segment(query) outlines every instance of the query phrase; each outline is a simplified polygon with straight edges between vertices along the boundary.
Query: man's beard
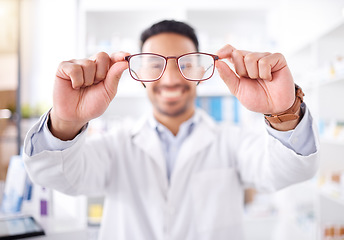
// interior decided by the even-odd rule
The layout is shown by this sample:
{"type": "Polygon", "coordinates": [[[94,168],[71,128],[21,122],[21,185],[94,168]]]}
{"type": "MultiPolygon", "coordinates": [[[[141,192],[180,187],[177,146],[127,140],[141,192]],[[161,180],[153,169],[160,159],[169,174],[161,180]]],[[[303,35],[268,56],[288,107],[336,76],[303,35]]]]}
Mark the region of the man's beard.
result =
{"type": "MultiPolygon", "coordinates": [[[[189,103],[187,101],[181,108],[174,110],[176,111],[172,111],[170,112],[166,111],[158,106],[156,106],[157,111],[162,114],[169,117],[177,117],[182,115],[187,111],[189,103]]],[[[171,103],[170,105],[177,104],[175,103],[171,103]]]]}
{"type": "MultiPolygon", "coordinates": [[[[187,99],[184,104],[184,105],[177,109],[171,111],[167,111],[163,109],[165,108],[160,107],[158,103],[154,104],[153,104],[158,112],[163,115],[170,117],[177,117],[182,115],[187,111],[190,106],[190,104],[192,104],[190,99],[187,99]]],[[[190,91],[190,87],[191,86],[178,84],[178,85],[171,87],[173,88],[177,87],[182,88],[183,93],[189,91],[190,91]]],[[[153,90],[154,92],[158,92],[161,91],[161,88],[169,88],[165,86],[156,86],[153,90]]],[[[173,108],[173,105],[179,104],[176,102],[167,103],[168,106],[169,104],[169,108],[173,108]]]]}

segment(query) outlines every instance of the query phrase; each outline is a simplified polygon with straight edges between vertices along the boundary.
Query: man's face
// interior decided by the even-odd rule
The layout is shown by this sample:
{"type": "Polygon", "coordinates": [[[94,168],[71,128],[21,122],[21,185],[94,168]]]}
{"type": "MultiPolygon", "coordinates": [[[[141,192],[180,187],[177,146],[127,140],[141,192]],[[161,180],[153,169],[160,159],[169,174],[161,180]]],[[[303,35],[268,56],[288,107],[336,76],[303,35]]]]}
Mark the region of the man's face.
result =
{"type": "MultiPolygon", "coordinates": [[[[154,82],[146,83],[148,96],[153,106],[153,108],[156,114],[161,114],[165,116],[174,117],[180,116],[194,111],[194,100],[196,96],[196,83],[184,79],[179,70],[175,59],[168,59],[166,69],[160,80],[154,82]]],[[[165,56],[179,56],[183,54],[196,51],[196,48],[193,42],[187,37],[173,33],[161,33],[151,37],[146,40],[142,48],[142,52],[147,52],[159,54],[165,56]]]]}

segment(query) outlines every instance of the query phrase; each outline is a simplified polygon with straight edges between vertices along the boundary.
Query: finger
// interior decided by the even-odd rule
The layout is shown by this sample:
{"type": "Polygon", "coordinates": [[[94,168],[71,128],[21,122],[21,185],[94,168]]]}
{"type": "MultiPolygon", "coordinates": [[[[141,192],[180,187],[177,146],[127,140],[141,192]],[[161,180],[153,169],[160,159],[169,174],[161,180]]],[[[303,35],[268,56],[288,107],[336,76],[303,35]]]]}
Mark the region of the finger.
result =
{"type": "Polygon", "coordinates": [[[249,53],[250,52],[239,50],[234,50],[232,56],[232,61],[234,65],[235,70],[238,75],[242,77],[249,77],[244,60],[245,55],[249,53]]]}
{"type": "Polygon", "coordinates": [[[280,53],[274,53],[269,56],[268,56],[266,60],[270,64],[271,68],[271,72],[273,73],[280,70],[288,65],[287,64],[285,57],[280,53]]]}
{"type": "Polygon", "coordinates": [[[61,62],[58,68],[56,75],[58,78],[71,81],[71,84],[74,89],[78,89],[82,86],[84,82],[83,71],[81,66],[70,61],[63,61],[65,62],[61,62]]]}
{"type": "Polygon", "coordinates": [[[114,63],[110,68],[104,81],[104,85],[107,92],[111,100],[116,95],[117,91],[117,87],[120,79],[124,70],[128,69],[128,62],[124,61],[124,57],[129,54],[122,54],[122,58],[118,55],[117,55],[112,58],[114,63]]]}
{"type": "MultiPolygon", "coordinates": [[[[250,79],[258,79],[260,76],[259,65],[259,61],[263,58],[268,55],[270,55],[270,53],[265,53],[255,52],[253,53],[249,53],[244,56],[244,61],[247,73],[250,79]]],[[[265,62],[264,59],[263,62],[265,62]]],[[[265,75],[265,72],[264,73],[265,75]]]]}
{"type": "Polygon", "coordinates": [[[115,52],[117,53],[113,53],[110,55],[111,61],[111,65],[117,62],[125,61],[125,57],[130,55],[130,53],[124,52],[115,52]]]}
{"type": "Polygon", "coordinates": [[[110,63],[111,61],[110,57],[107,53],[103,52],[99,52],[101,53],[97,53],[94,57],[93,55],[90,59],[94,61],[96,65],[96,72],[94,82],[97,83],[105,79],[105,78],[110,67],[110,63]]]}
{"type": "Polygon", "coordinates": [[[271,67],[271,66],[268,61],[267,58],[262,58],[258,63],[259,73],[259,77],[264,80],[270,81],[272,80],[271,67]]]}
{"type": "Polygon", "coordinates": [[[233,72],[227,64],[222,61],[217,61],[216,63],[216,67],[218,71],[220,76],[223,80],[229,89],[231,93],[235,96],[237,95],[238,90],[240,82],[240,80],[237,75],[233,72]]]}
{"type": "Polygon", "coordinates": [[[83,76],[84,82],[82,86],[83,87],[85,87],[93,85],[95,77],[96,67],[96,66],[95,62],[89,59],[82,59],[80,60],[75,60],[75,63],[80,65],[82,68],[83,72],[83,76]]]}
{"type": "Polygon", "coordinates": [[[232,54],[234,50],[237,50],[234,47],[228,44],[226,45],[219,50],[217,51],[216,55],[219,56],[220,59],[228,59],[232,64],[231,58],[232,60],[232,54]]]}
{"type": "Polygon", "coordinates": [[[259,71],[259,75],[261,79],[271,81],[272,79],[272,73],[276,72],[287,66],[286,60],[285,59],[283,55],[279,53],[273,53],[275,54],[270,54],[260,59],[258,63],[259,71]]]}
{"type": "Polygon", "coordinates": [[[244,62],[244,57],[248,52],[240,50],[235,49],[234,47],[228,44],[227,44],[217,52],[217,56],[218,55],[220,59],[228,59],[234,66],[236,73],[240,76],[244,77],[248,77],[248,76],[244,62]]]}

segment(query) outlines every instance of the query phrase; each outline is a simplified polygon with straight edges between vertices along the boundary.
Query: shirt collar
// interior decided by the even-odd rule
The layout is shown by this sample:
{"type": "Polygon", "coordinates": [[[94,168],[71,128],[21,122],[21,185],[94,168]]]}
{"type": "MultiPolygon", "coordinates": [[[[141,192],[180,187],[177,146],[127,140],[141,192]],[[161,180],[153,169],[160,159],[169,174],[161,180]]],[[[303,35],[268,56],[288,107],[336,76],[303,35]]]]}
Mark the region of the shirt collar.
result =
{"type": "MultiPolygon", "coordinates": [[[[140,118],[132,128],[131,127],[130,133],[132,137],[135,137],[143,128],[147,127],[156,132],[156,128],[158,123],[156,119],[154,117],[152,112],[149,112],[140,118]]],[[[196,128],[196,125],[204,124],[212,130],[214,130],[216,126],[215,122],[208,115],[205,111],[199,108],[196,108],[195,114],[190,118],[193,123],[194,128],[192,129],[196,128]]]]}
{"type": "MultiPolygon", "coordinates": [[[[187,120],[181,124],[179,131],[177,137],[181,131],[182,132],[187,131],[189,135],[190,134],[195,125],[200,122],[201,119],[200,112],[196,110],[192,116],[192,117],[187,120]]],[[[165,126],[157,121],[153,114],[152,113],[148,120],[150,127],[154,129],[160,134],[160,133],[164,133],[167,131],[169,131],[165,126]]]]}

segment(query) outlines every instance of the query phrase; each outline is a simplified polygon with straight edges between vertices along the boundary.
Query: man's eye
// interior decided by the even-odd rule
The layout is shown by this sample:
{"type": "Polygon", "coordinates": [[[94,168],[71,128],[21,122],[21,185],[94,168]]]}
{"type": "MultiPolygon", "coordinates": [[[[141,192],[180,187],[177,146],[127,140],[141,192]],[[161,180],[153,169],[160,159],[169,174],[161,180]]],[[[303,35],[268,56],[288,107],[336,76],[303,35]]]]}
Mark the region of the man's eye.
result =
{"type": "Polygon", "coordinates": [[[157,63],[150,63],[149,65],[149,69],[150,68],[158,69],[156,68],[160,69],[163,68],[163,64],[157,63]]]}
{"type": "Polygon", "coordinates": [[[192,64],[190,63],[186,63],[184,64],[180,64],[181,71],[182,70],[187,69],[192,67],[192,64]]]}

